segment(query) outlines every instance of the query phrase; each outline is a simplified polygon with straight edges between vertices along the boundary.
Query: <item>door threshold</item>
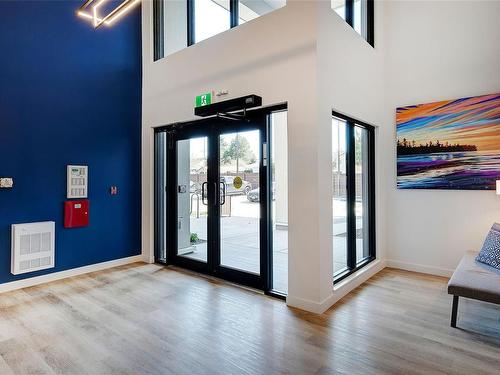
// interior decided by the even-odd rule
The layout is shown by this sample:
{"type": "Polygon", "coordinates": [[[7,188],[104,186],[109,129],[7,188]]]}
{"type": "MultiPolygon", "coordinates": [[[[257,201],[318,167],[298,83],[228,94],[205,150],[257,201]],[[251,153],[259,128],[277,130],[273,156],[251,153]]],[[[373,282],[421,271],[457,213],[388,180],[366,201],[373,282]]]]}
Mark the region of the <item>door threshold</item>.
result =
{"type": "Polygon", "coordinates": [[[233,286],[246,291],[251,292],[265,296],[269,296],[274,298],[285,299],[272,292],[267,293],[262,290],[254,288],[222,279],[215,276],[209,275],[184,268],[174,265],[166,265],[166,267],[176,271],[198,277],[214,282],[226,285],[233,286]]]}

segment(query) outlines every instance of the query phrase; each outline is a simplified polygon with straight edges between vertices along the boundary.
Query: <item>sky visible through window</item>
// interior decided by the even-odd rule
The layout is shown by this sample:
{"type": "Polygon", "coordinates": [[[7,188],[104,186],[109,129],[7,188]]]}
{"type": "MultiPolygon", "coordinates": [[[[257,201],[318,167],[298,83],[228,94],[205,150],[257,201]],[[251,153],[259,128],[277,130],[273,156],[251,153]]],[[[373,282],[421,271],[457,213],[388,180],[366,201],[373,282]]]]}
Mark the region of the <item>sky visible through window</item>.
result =
{"type": "MultiPolygon", "coordinates": [[[[362,0],[354,0],[354,4],[353,25],[355,31],[362,35],[362,0]]],[[[332,0],[331,5],[332,9],[341,17],[345,20],[345,15],[346,9],[345,4],[345,0],[332,0]]]]}
{"type": "Polygon", "coordinates": [[[229,29],[230,27],[230,23],[229,0],[221,1],[220,0],[216,2],[212,0],[195,0],[195,41],[198,42],[204,40],[229,29]]]}
{"type": "MultiPolygon", "coordinates": [[[[198,42],[206,39],[230,29],[230,0],[195,0],[195,41],[198,42]]],[[[254,0],[254,3],[247,0],[245,5],[242,0],[239,3],[239,25],[254,19],[270,11],[284,6],[286,2],[282,0],[254,0]],[[256,9],[251,9],[251,7],[256,9]]]]}

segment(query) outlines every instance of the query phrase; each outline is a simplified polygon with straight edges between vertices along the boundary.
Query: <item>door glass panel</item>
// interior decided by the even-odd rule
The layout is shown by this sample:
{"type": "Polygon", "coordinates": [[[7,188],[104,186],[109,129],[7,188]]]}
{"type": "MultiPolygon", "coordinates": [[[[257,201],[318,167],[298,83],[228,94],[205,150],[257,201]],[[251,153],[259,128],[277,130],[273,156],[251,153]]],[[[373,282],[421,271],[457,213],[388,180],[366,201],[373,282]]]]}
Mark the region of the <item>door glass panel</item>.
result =
{"type": "Polygon", "coordinates": [[[346,270],[347,270],[347,188],[346,162],[346,122],[336,118],[332,118],[332,161],[333,183],[333,270],[334,276],[346,270]]]}
{"type": "Polygon", "coordinates": [[[272,201],[272,229],[273,251],[272,257],[273,263],[273,290],[287,294],[288,290],[288,185],[287,130],[287,111],[271,113],[271,136],[272,142],[271,169],[272,183],[271,181],[272,201]]]}
{"type": "Polygon", "coordinates": [[[207,169],[208,141],[207,137],[201,137],[177,141],[177,201],[178,229],[177,254],[186,257],[207,263],[207,256],[208,232],[207,228],[208,220],[208,199],[207,169]]]}
{"type": "Polygon", "coordinates": [[[368,131],[365,129],[355,125],[354,131],[355,141],[355,180],[356,202],[355,206],[356,220],[356,261],[359,262],[369,256],[368,225],[368,175],[368,131]]]}
{"type": "Polygon", "coordinates": [[[260,131],[254,130],[245,132],[222,134],[219,138],[220,161],[219,162],[220,224],[221,265],[243,271],[260,274],[260,213],[259,192],[260,140],[260,131]]]}

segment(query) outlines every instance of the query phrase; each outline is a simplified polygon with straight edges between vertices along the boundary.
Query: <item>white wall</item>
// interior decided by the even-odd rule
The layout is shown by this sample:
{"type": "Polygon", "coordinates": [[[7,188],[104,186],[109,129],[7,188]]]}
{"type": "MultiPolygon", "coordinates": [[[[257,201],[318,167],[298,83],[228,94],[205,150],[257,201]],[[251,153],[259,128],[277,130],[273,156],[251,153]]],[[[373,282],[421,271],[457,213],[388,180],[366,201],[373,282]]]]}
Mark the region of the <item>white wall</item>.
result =
{"type": "Polygon", "coordinates": [[[384,148],[383,164],[387,166],[389,184],[387,200],[388,209],[387,236],[388,242],[388,265],[421,271],[447,275],[454,269],[465,251],[479,249],[489,228],[494,221],[500,222],[500,198],[493,191],[396,190],[395,107],[498,92],[500,87],[500,2],[496,1],[431,1],[402,1],[385,2],[386,89],[386,107],[385,120],[391,130],[383,134],[386,144],[384,148]]]}

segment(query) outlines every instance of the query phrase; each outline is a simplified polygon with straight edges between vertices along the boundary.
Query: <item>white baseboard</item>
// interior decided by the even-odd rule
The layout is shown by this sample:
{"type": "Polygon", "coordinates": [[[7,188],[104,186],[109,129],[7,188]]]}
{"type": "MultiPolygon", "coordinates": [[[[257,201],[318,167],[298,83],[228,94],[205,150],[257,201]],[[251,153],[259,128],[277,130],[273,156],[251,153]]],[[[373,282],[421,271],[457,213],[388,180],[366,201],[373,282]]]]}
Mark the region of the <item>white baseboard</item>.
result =
{"type": "Polygon", "coordinates": [[[138,255],[125,258],[118,259],[86,266],[48,274],[0,284],[0,293],[6,292],[29,287],[50,282],[97,271],[128,264],[138,262],[143,262],[143,258],[142,255],[138,255]]]}
{"type": "Polygon", "coordinates": [[[358,287],[386,267],[386,262],[383,260],[377,259],[353,274],[334,286],[333,298],[329,307],[333,306],[336,303],[352,291],[358,287]]]}
{"type": "Polygon", "coordinates": [[[320,302],[309,300],[294,296],[288,295],[286,299],[286,302],[288,306],[296,308],[317,314],[321,314],[329,308],[324,308],[325,305],[328,305],[330,299],[331,299],[332,295],[331,295],[320,302]]]}
{"type": "Polygon", "coordinates": [[[398,260],[386,259],[386,266],[388,267],[410,271],[429,274],[438,276],[449,277],[453,274],[454,270],[440,267],[419,264],[399,261],[398,260]]]}
{"type": "Polygon", "coordinates": [[[287,305],[296,308],[318,314],[322,314],[326,311],[347,294],[386,267],[385,262],[381,260],[375,260],[375,261],[355,273],[336,285],[331,294],[321,302],[318,302],[288,295],[286,301],[287,305]]]}
{"type": "Polygon", "coordinates": [[[151,256],[147,254],[142,254],[141,257],[141,261],[145,263],[149,263],[150,264],[155,263],[155,259],[154,256],[151,256]]]}

